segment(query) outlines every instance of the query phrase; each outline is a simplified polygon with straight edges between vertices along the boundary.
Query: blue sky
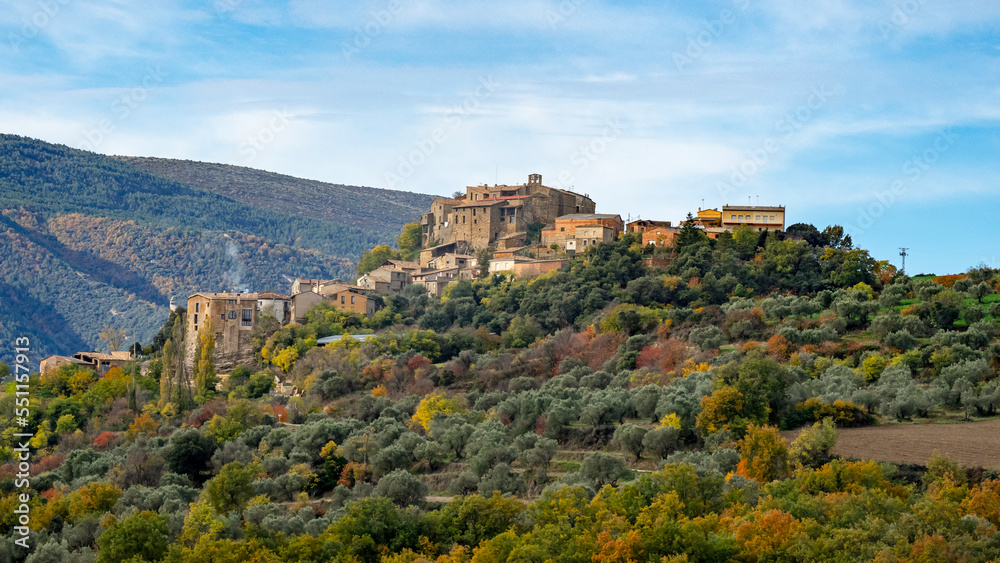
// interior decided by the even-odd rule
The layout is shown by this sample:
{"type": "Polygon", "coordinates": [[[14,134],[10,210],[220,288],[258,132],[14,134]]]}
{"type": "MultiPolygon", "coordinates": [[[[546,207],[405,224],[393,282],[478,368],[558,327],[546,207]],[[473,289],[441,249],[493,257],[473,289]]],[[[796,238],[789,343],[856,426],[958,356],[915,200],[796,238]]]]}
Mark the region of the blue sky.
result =
{"type": "Polygon", "coordinates": [[[204,2],[109,0],[3,0],[0,12],[0,130],[104,153],[166,157],[236,164],[332,182],[447,194],[473,183],[523,183],[529,173],[541,173],[546,184],[591,194],[601,212],[678,221],[690,210],[749,201],[788,206],[788,221],[846,225],[858,245],[898,264],[898,246],[910,247],[909,272],[958,272],[983,262],[1000,268],[995,209],[1000,209],[1000,3],[977,0],[819,0],[805,4],[788,0],[728,0],[692,2],[604,2],[593,0],[442,1],[209,0],[204,2]]]}

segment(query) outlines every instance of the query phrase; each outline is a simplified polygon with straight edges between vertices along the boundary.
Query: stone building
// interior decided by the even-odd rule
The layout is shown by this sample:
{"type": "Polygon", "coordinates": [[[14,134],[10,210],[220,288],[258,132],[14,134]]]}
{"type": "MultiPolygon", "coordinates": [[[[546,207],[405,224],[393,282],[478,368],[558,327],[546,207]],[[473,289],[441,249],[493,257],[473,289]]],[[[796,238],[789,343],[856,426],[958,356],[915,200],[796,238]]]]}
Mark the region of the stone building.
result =
{"type": "Polygon", "coordinates": [[[643,246],[649,245],[660,246],[671,246],[677,233],[677,228],[673,227],[671,221],[640,220],[636,220],[629,223],[625,226],[626,233],[636,233],[641,234],[643,246]]]}
{"type": "Polygon", "coordinates": [[[558,270],[568,265],[570,260],[564,259],[551,259],[547,260],[537,260],[526,262],[520,262],[516,263],[511,267],[511,271],[515,277],[536,277],[554,270],[558,270]]]}
{"type": "Polygon", "coordinates": [[[307,313],[316,306],[322,303],[328,303],[335,309],[359,313],[371,317],[378,309],[380,300],[368,294],[369,290],[347,284],[330,282],[319,286],[318,291],[307,291],[291,296],[291,321],[301,324],[305,322],[307,313]]]}
{"type": "Polygon", "coordinates": [[[425,288],[430,296],[435,297],[440,297],[449,284],[462,279],[470,280],[474,279],[475,270],[471,269],[462,269],[455,267],[450,268],[424,271],[413,276],[413,283],[425,288]]]}
{"type": "Polygon", "coordinates": [[[314,307],[327,300],[316,291],[305,291],[293,295],[290,300],[290,304],[291,322],[302,324],[306,322],[306,314],[314,307]]]}
{"type": "Polygon", "coordinates": [[[340,283],[323,284],[319,289],[319,294],[336,309],[359,313],[370,317],[378,310],[378,301],[373,297],[368,295],[366,291],[359,287],[340,283]]]}
{"type": "Polygon", "coordinates": [[[193,367],[195,351],[202,331],[210,326],[215,335],[215,368],[220,371],[227,371],[241,364],[250,364],[253,360],[251,333],[258,319],[258,293],[196,293],[188,298],[186,342],[186,363],[189,368],[193,367]]]}
{"type": "Polygon", "coordinates": [[[262,293],[258,295],[258,311],[260,316],[267,315],[273,317],[283,325],[290,322],[290,297],[286,295],[274,293],[262,293]]]}
{"type": "Polygon", "coordinates": [[[453,255],[470,256],[475,255],[476,251],[471,244],[463,240],[464,241],[456,241],[427,248],[422,249],[419,256],[419,266],[422,268],[428,268],[431,262],[435,262],[436,260],[449,254],[453,255]]]}
{"type": "Polygon", "coordinates": [[[465,195],[454,198],[437,198],[432,204],[430,212],[421,216],[422,244],[425,248],[465,240],[476,250],[494,247],[502,240],[505,247],[522,245],[529,226],[551,224],[557,217],[577,213],[594,213],[595,203],[587,196],[542,185],[541,174],[530,174],[527,183],[521,185],[467,186],[465,195]]]}
{"type": "Polygon", "coordinates": [[[571,214],[556,218],[553,225],[541,230],[541,241],[544,246],[556,245],[563,250],[583,251],[594,239],[597,243],[617,239],[624,226],[620,215],[614,214],[571,214]],[[586,233],[590,238],[582,238],[578,241],[577,231],[582,229],[581,234],[586,233]],[[608,227],[608,232],[594,228],[596,227],[608,227]],[[584,244],[585,239],[589,244],[584,244]]]}
{"type": "Polygon", "coordinates": [[[582,252],[591,246],[595,246],[604,242],[609,242],[617,239],[614,228],[603,225],[595,224],[593,225],[585,225],[576,227],[575,232],[575,238],[567,240],[566,245],[567,252],[572,251],[578,251],[582,252]]]}
{"type": "Polygon", "coordinates": [[[82,368],[89,368],[94,369],[95,367],[92,363],[73,357],[54,355],[45,358],[40,362],[39,373],[42,374],[58,369],[63,366],[72,364],[82,368]]]}
{"type": "Polygon", "coordinates": [[[445,269],[455,267],[463,269],[476,267],[478,263],[478,256],[470,255],[451,253],[447,253],[436,257],[427,262],[427,268],[436,269],[445,269]]]}
{"type": "Polygon", "coordinates": [[[412,275],[421,271],[420,263],[397,260],[388,260],[377,268],[357,279],[357,287],[381,293],[390,293],[395,294],[400,292],[408,285],[412,283],[412,275]]]}
{"type": "Polygon", "coordinates": [[[672,225],[671,221],[661,221],[642,219],[637,219],[626,224],[624,230],[626,233],[644,233],[650,230],[657,229],[671,229],[672,225]]]}
{"type": "Polygon", "coordinates": [[[513,271],[514,265],[520,263],[530,262],[533,261],[529,258],[516,256],[495,258],[490,261],[489,268],[489,273],[495,273],[513,271]]]}
{"type": "Polygon", "coordinates": [[[338,279],[330,280],[306,278],[296,278],[292,283],[290,296],[307,291],[317,291],[320,286],[331,283],[343,283],[343,281],[338,279]]]}
{"type": "Polygon", "coordinates": [[[90,368],[103,377],[111,368],[116,367],[124,369],[133,358],[130,351],[113,351],[108,353],[98,352],[84,352],[76,353],[72,357],[60,356],[51,356],[42,360],[39,367],[39,373],[43,374],[69,364],[75,365],[82,368],[90,368]]]}

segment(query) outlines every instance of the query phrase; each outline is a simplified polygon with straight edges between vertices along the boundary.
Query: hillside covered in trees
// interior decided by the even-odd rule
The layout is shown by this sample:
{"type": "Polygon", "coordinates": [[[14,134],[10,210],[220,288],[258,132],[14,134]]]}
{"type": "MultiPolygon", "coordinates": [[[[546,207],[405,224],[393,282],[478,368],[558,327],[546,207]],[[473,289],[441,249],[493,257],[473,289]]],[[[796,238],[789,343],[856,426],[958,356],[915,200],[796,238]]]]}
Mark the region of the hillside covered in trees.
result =
{"type": "Polygon", "coordinates": [[[98,348],[97,334],[104,325],[115,326],[147,342],[165,321],[171,296],[184,300],[190,292],[241,289],[287,291],[289,277],[350,278],[363,251],[375,245],[392,241],[404,223],[414,220],[430,198],[423,195],[318,183],[234,167],[153,159],[114,158],[11,135],[0,135],[0,341],[27,334],[34,340],[33,357],[98,348]],[[302,214],[280,202],[301,201],[302,214]],[[269,200],[261,196],[272,189],[276,193],[269,200]]]}
{"type": "MultiPolygon", "coordinates": [[[[987,562],[1000,558],[1000,475],[935,455],[920,467],[839,458],[831,453],[839,428],[995,417],[1000,403],[999,272],[982,266],[957,276],[910,278],[852,245],[841,229],[798,226],[799,237],[763,236],[744,230],[712,242],[688,224],[673,249],[642,248],[633,234],[589,249],[564,269],[530,280],[498,274],[452,284],[438,300],[411,286],[370,319],[318,305],[303,324],[260,326],[254,332],[258,362],[218,375],[208,353],[185,375],[176,351],[185,346],[183,311],[171,317],[151,344],[157,350],[146,372],[113,370],[103,377],[70,366],[31,380],[38,398],[30,410],[34,455],[29,506],[35,551],[27,561],[354,561],[368,563],[551,561],[574,562],[944,561],[987,562]],[[376,338],[317,346],[322,336],[373,332],[376,338]],[[791,444],[778,431],[801,428],[791,444]],[[275,393],[275,378],[292,392],[275,393]]],[[[0,558],[25,556],[12,542],[16,500],[11,387],[0,402],[2,532],[0,558]]],[[[210,352],[215,343],[203,331],[196,346],[210,352]]]]}
{"type": "MultiPolygon", "coordinates": [[[[121,157],[127,163],[158,177],[178,182],[256,207],[288,215],[309,217],[384,235],[385,240],[392,240],[405,223],[416,219],[430,207],[432,197],[424,194],[319,182],[238,166],[157,158],[121,157]]],[[[356,259],[358,253],[352,248],[351,257],[356,259]]]]}

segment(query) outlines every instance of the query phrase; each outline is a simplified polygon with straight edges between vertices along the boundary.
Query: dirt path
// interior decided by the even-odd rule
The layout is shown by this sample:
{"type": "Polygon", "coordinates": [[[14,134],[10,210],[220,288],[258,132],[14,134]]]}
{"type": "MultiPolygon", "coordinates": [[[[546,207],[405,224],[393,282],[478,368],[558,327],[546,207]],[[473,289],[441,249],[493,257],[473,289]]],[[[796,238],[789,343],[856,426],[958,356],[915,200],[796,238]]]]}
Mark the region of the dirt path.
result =
{"type": "Polygon", "coordinates": [[[935,450],[953,459],[963,466],[1000,470],[1000,418],[987,421],[959,424],[905,424],[841,430],[834,452],[842,457],[924,465],[935,450]]]}

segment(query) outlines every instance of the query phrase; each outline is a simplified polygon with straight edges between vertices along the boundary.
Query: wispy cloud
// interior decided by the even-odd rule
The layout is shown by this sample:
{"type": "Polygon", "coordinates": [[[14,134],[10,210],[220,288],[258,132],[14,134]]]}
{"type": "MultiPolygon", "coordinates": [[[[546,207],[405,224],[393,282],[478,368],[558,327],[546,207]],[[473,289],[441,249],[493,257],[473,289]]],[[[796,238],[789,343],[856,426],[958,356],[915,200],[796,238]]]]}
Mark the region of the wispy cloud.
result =
{"type": "MultiPolygon", "coordinates": [[[[452,117],[485,75],[503,85],[462,114],[462,121],[403,184],[403,189],[442,194],[479,181],[521,181],[532,171],[593,195],[602,210],[679,220],[690,209],[752,199],[790,205],[790,217],[830,222],[856,220],[857,208],[900,175],[901,166],[939,131],[953,128],[965,136],[906,192],[895,211],[923,206],[955,213],[973,201],[1000,196],[996,185],[1000,91],[992,78],[1000,73],[1000,6],[976,0],[941,2],[929,0],[822,0],[806,5],[788,0],[716,0],[695,4],[561,0],[470,1],[420,0],[323,1],[319,0],[167,0],[148,5],[132,0],[58,0],[59,14],[40,16],[33,36],[23,28],[40,10],[38,3],[6,2],[0,14],[0,118],[4,130],[85,148],[87,133],[108,119],[114,127],[96,150],[224,162],[330,181],[380,186],[400,157],[452,117]],[[717,187],[772,139],[779,144],[738,190],[722,193],[717,187]],[[168,77],[138,95],[149,67],[160,67],[168,77]],[[125,95],[143,97],[123,120],[113,105],[125,95]],[[818,107],[809,108],[809,93],[819,86],[837,93],[818,107]],[[789,136],[780,124],[804,106],[810,111],[789,136]],[[349,57],[343,51],[358,39],[365,45],[349,57]],[[679,69],[674,57],[679,52],[691,60],[679,69]]],[[[887,215],[865,235],[872,238],[885,227],[914,228],[887,215]]],[[[970,238],[996,242],[997,236],[984,227],[970,238]]],[[[959,269],[968,256],[950,255],[947,268],[959,269]]]]}

